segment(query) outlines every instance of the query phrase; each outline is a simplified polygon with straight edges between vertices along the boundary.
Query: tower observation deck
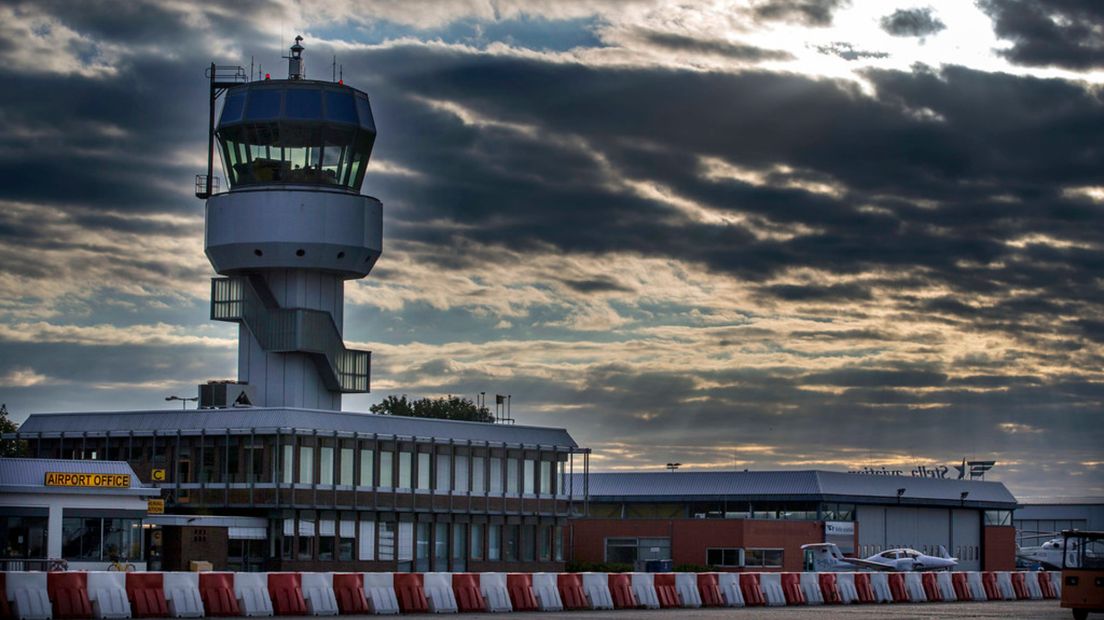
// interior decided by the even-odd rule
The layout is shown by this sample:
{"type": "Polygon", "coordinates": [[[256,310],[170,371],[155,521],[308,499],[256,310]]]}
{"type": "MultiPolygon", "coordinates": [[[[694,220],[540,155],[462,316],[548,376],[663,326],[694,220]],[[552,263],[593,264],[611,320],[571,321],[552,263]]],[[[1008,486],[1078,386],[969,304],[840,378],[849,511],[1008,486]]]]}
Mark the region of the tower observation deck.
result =
{"type": "Polygon", "coordinates": [[[297,38],[289,59],[289,76],[287,80],[226,81],[219,78],[219,68],[211,65],[211,141],[221,153],[228,183],[227,192],[214,193],[210,184],[196,195],[206,198],[205,253],[220,277],[212,280],[211,319],[239,323],[238,381],[249,385],[250,405],[340,410],[342,393],[369,392],[370,352],[347,348],[343,341],[344,282],[368,275],[382,251],[382,205],[377,199],[359,194],[377,132],[367,94],[340,83],[304,79],[301,39],[297,38]],[[216,124],[214,101],[225,96],[216,124]]]}

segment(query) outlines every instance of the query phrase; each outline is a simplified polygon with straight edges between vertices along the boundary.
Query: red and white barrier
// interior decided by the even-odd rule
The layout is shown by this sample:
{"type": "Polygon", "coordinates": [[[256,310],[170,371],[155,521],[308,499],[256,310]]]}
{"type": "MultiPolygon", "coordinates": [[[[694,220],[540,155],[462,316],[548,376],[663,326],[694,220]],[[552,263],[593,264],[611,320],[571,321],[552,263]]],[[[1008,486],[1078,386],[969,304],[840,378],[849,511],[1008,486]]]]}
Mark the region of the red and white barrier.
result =
{"type": "Polygon", "coordinates": [[[206,615],[212,617],[234,617],[242,615],[234,589],[234,573],[222,572],[201,572],[199,576],[199,589],[201,598],[206,615]]]}
{"type": "Polygon", "coordinates": [[[253,617],[263,617],[275,615],[271,598],[269,593],[267,575],[262,573],[236,573],[234,580],[234,591],[243,615],[253,617]]]}
{"type": "Polygon", "coordinates": [[[428,572],[423,574],[423,586],[429,611],[433,613],[458,613],[458,603],[454,593],[451,573],[443,572],[428,572]]]}
{"type": "Polygon", "coordinates": [[[11,572],[5,575],[6,598],[12,603],[11,608],[14,617],[20,620],[48,620],[52,618],[53,612],[47,589],[47,573],[33,573],[11,572]]]}
{"type": "Polygon", "coordinates": [[[855,583],[855,573],[847,572],[836,573],[836,585],[841,604],[851,604],[857,602],[859,598],[855,583]]]}
{"type": "Polygon", "coordinates": [[[125,573],[118,572],[97,571],[88,573],[88,591],[94,618],[101,620],[112,620],[131,617],[131,609],[126,593],[125,573]]]}
{"type": "Polygon", "coordinates": [[[608,582],[608,577],[606,573],[600,573],[588,572],[582,574],[582,586],[590,608],[593,609],[614,609],[614,605],[608,582]]]}
{"type": "Polygon", "coordinates": [[[509,612],[513,610],[508,591],[506,573],[496,573],[486,572],[479,575],[481,592],[486,603],[486,610],[490,612],[509,612]]]}
{"type": "Polygon", "coordinates": [[[879,571],[878,573],[871,573],[869,577],[870,584],[874,597],[874,602],[881,603],[890,603],[894,601],[894,598],[890,588],[888,574],[879,571]]]}
{"type": "Polygon", "coordinates": [[[334,577],[333,573],[319,573],[302,573],[301,585],[303,598],[306,604],[307,612],[313,616],[327,616],[338,615],[340,611],[334,590],[333,581],[334,577]]]}
{"type": "Polygon", "coordinates": [[[997,586],[1001,597],[1005,600],[1016,600],[1016,594],[1012,582],[1011,573],[1006,571],[1000,571],[995,573],[997,586]]]}
{"type": "Polygon", "coordinates": [[[817,573],[804,572],[800,574],[799,580],[804,599],[806,605],[821,605],[825,603],[819,580],[817,573]]]}
{"type": "Polygon", "coordinates": [[[688,608],[700,608],[702,605],[702,600],[699,589],[697,575],[693,573],[675,573],[675,586],[680,606],[688,608]]]}
{"type": "Polygon", "coordinates": [[[532,578],[531,574],[525,573],[509,573],[507,576],[507,588],[510,599],[511,606],[513,611],[538,611],[539,607],[532,585],[532,578]]]}
{"type": "Polygon", "coordinates": [[[928,600],[924,589],[922,574],[914,572],[904,573],[906,590],[908,594],[908,600],[914,603],[925,602],[928,600]]]}
{"type": "Polygon", "coordinates": [[[786,606],[786,600],[781,583],[781,573],[759,573],[758,576],[760,590],[762,591],[765,602],[769,606],[786,606]]]}
{"type": "Polygon", "coordinates": [[[609,573],[607,576],[607,585],[615,609],[635,609],[639,607],[639,602],[637,601],[632,589],[631,580],[631,575],[624,573],[609,573]]]}
{"type": "Polygon", "coordinates": [[[532,573],[532,587],[537,600],[539,610],[548,612],[557,611],[561,611],[565,608],[559,592],[556,573],[532,573]]]}
{"type": "Polygon", "coordinates": [[[630,573],[632,592],[638,605],[647,609],[659,609],[660,605],[654,582],[655,573],[635,572],[630,573]]]}
{"type": "Polygon", "coordinates": [[[199,618],[205,615],[204,608],[199,588],[199,573],[191,572],[165,572],[163,583],[166,601],[168,605],[169,614],[176,618],[199,618]]]}
{"type": "Polygon", "coordinates": [[[562,573],[557,575],[557,588],[565,610],[575,610],[590,609],[591,605],[584,587],[584,578],[582,574],[574,573],[562,573]]]}
{"type": "Polygon", "coordinates": [[[335,573],[332,577],[333,590],[339,613],[350,615],[362,615],[370,612],[371,608],[364,585],[363,576],[357,573],[335,573]]]}
{"type": "Polygon", "coordinates": [[[363,573],[362,577],[365,594],[371,606],[373,614],[400,614],[400,607],[394,585],[394,573],[386,572],[384,573],[363,573]]]}
{"type": "Polygon", "coordinates": [[[677,608],[681,606],[679,599],[674,573],[656,573],[654,577],[654,582],[656,594],[658,598],[660,608],[677,608]]]}
{"type": "Polygon", "coordinates": [[[735,573],[718,573],[718,579],[719,587],[724,598],[724,602],[727,607],[745,607],[745,602],[740,585],[739,574],[735,573]]]}

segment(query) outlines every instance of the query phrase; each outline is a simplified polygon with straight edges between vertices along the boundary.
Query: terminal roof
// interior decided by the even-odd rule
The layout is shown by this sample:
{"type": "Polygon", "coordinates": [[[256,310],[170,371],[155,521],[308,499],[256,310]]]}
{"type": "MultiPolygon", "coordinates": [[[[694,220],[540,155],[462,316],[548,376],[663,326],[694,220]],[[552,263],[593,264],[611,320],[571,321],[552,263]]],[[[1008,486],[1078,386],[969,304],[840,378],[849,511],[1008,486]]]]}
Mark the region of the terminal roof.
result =
{"type": "Polygon", "coordinates": [[[0,458],[0,492],[14,492],[88,493],[87,488],[45,487],[45,476],[49,472],[102,474],[122,474],[130,476],[130,489],[102,489],[106,492],[133,495],[159,495],[161,489],[143,486],[138,477],[128,463],[120,461],[55,459],[23,458],[0,458]]]}
{"type": "Polygon", "coordinates": [[[565,429],[556,428],[457,421],[295,408],[228,408],[219,409],[68,413],[31,415],[20,427],[19,435],[69,436],[115,434],[175,434],[178,430],[183,434],[219,434],[227,430],[263,433],[290,432],[329,434],[333,433],[366,435],[430,438],[476,443],[555,446],[562,448],[579,447],[565,429]]]}
{"type": "MultiPolygon", "coordinates": [[[[589,473],[589,495],[592,501],[651,501],[735,499],[753,501],[830,501],[872,504],[898,503],[897,489],[906,489],[899,502],[904,505],[933,505],[964,506],[976,508],[1011,509],[1017,506],[1016,499],[1002,483],[994,482],[913,477],[864,475],[830,471],[803,470],[799,471],[699,472],[686,471],[668,472],[589,473]],[[964,491],[969,493],[966,499],[961,498],[964,491]]],[[[574,484],[583,485],[580,477],[574,484]]]]}

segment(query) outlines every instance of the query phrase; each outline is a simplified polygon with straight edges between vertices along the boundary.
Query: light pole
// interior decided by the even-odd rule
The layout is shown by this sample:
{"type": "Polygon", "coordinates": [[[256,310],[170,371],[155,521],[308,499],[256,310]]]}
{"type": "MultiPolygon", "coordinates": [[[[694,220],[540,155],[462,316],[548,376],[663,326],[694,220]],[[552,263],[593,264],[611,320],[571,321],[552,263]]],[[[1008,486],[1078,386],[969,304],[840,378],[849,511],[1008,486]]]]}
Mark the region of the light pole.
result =
{"type": "Polygon", "coordinates": [[[198,400],[198,397],[182,397],[175,395],[171,395],[164,398],[167,401],[174,401],[178,400],[182,402],[182,410],[186,410],[188,402],[193,402],[198,400]]]}
{"type": "Polygon", "coordinates": [[[666,467],[670,472],[674,472],[683,464],[676,462],[673,463],[668,463],[667,462],[666,467]]]}

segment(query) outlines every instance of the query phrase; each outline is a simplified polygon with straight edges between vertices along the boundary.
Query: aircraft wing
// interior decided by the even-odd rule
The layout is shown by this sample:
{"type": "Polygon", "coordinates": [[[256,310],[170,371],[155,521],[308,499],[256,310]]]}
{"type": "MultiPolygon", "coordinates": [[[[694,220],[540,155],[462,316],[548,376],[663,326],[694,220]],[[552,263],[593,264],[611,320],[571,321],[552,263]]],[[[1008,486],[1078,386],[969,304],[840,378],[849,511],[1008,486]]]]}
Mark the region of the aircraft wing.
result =
{"type": "Polygon", "coordinates": [[[896,571],[896,566],[867,559],[851,558],[842,558],[840,561],[859,567],[875,570],[890,571],[896,571]]]}

